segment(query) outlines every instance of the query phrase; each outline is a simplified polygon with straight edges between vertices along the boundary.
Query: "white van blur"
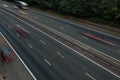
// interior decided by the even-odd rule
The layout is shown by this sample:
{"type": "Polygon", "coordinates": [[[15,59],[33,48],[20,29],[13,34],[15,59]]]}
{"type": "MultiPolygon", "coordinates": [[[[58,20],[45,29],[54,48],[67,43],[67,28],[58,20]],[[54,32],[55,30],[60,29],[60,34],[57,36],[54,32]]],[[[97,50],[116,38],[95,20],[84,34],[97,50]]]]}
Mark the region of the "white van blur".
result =
{"type": "Polygon", "coordinates": [[[16,1],[15,3],[17,7],[21,8],[22,9],[28,9],[28,4],[26,2],[20,1],[16,1]]]}

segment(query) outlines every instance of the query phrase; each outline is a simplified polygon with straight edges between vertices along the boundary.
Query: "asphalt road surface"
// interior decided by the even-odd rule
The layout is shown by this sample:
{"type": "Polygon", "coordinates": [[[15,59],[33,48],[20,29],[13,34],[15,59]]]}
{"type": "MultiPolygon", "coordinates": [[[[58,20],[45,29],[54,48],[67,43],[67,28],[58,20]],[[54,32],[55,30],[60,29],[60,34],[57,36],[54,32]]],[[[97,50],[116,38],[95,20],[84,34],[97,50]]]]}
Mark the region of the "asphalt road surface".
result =
{"type": "Polygon", "coordinates": [[[2,57],[0,53],[0,80],[35,80],[33,78],[27,70],[23,64],[18,57],[7,43],[1,34],[0,32],[0,47],[5,47],[12,51],[13,52],[15,56],[15,60],[8,63],[5,62],[2,57]]]}
{"type": "Polygon", "coordinates": [[[25,63],[29,68],[38,80],[81,80],[118,80],[120,79],[106,70],[102,68],[96,64],[93,63],[89,60],[85,58],[84,58],[66,47],[65,46],[60,44],[54,40],[45,35],[31,27],[32,26],[28,25],[14,17],[1,10],[0,11],[0,21],[2,25],[0,27],[0,31],[4,34],[7,39],[18,53],[25,63]],[[28,37],[24,37],[19,34],[15,31],[15,27],[17,26],[20,26],[24,28],[30,32],[30,34],[28,37]]]}
{"type": "Polygon", "coordinates": [[[119,49],[120,51],[120,37],[119,39],[117,38],[112,37],[98,32],[92,30],[85,27],[86,26],[72,24],[64,21],[59,20],[49,16],[47,16],[36,11],[33,11],[29,10],[27,11],[23,11],[25,12],[29,15],[26,15],[32,18],[32,19],[37,21],[56,30],[63,33],[68,35],[83,43],[87,44],[87,45],[100,51],[105,53],[106,54],[115,58],[119,60],[120,60],[120,54],[119,49]],[[112,46],[102,42],[88,37],[82,34],[83,33],[85,33],[83,32],[91,34],[99,38],[103,39],[116,45],[117,46],[112,46]]]}
{"type": "MultiPolygon", "coordinates": [[[[94,30],[90,29],[85,26],[80,25],[69,22],[64,21],[59,19],[53,18],[55,17],[39,12],[34,10],[30,10],[31,9],[27,10],[23,10],[24,13],[28,15],[25,15],[33,19],[34,20],[39,22],[56,30],[63,33],[68,35],[83,43],[87,44],[87,45],[100,51],[118,60],[120,60],[120,38],[113,36],[107,35],[103,33],[96,30],[94,30]],[[99,38],[108,41],[106,42],[110,42],[116,46],[112,46],[103,42],[96,40],[92,38],[90,38],[82,34],[83,33],[85,33],[83,32],[91,34],[99,38]]],[[[18,12],[16,8],[15,10],[13,7],[13,4],[1,1],[1,5],[6,4],[8,5],[8,7],[11,11],[18,12]]]]}

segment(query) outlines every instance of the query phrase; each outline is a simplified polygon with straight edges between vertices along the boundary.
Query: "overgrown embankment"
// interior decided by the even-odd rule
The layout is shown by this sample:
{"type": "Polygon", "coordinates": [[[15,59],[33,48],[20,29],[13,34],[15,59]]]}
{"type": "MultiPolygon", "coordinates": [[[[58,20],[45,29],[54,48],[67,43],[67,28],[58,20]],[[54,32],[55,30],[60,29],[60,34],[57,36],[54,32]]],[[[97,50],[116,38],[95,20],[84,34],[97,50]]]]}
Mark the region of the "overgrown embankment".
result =
{"type": "MultiPolygon", "coordinates": [[[[41,9],[41,8],[45,10],[52,10],[54,12],[58,12],[56,13],[60,12],[58,13],[71,16],[78,18],[80,18],[94,22],[102,24],[104,24],[114,27],[120,28],[120,21],[119,23],[120,19],[120,0],[21,0],[26,2],[31,6],[36,7],[41,9]]],[[[10,0],[8,1],[12,1],[14,0],[10,0]]]]}

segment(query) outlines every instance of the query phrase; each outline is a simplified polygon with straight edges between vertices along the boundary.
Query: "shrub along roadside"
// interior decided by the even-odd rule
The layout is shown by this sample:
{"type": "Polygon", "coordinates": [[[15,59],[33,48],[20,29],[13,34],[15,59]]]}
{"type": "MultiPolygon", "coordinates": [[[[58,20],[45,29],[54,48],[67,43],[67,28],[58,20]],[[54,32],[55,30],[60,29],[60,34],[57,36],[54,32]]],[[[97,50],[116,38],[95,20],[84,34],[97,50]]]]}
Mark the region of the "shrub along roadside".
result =
{"type": "MultiPolygon", "coordinates": [[[[86,18],[87,20],[91,20],[91,17],[93,21],[99,23],[99,22],[100,21],[104,20],[103,21],[104,24],[104,21],[109,23],[107,24],[114,26],[114,23],[116,27],[117,26],[118,28],[120,24],[118,23],[120,20],[120,0],[22,0],[20,1],[24,1],[28,3],[29,5],[34,6],[39,6],[36,8],[40,8],[47,9],[59,12],[65,14],[79,18],[84,18],[84,19],[86,18]],[[99,21],[99,19],[97,20],[93,20],[97,18],[101,18],[100,19],[99,21]],[[118,25],[116,25],[117,22],[118,25]]],[[[100,22],[101,23],[102,23],[102,22],[100,22]]]]}

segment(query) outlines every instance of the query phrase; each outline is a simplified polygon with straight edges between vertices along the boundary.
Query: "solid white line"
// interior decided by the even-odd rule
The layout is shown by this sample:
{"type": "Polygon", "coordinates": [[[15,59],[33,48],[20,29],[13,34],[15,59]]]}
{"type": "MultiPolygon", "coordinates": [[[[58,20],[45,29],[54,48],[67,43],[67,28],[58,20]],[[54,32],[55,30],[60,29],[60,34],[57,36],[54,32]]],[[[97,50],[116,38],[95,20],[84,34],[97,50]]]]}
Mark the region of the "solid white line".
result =
{"type": "MultiPolygon", "coordinates": [[[[40,31],[39,29],[28,23],[17,17],[5,11],[3,11],[14,17],[28,25],[37,30],[40,31]]],[[[101,53],[102,54],[103,53],[103,56],[104,55],[117,61],[120,62],[119,60],[106,54],[104,54],[104,53],[100,51],[87,45],[88,47],[97,51],[101,53]]],[[[47,25],[42,24],[45,26],[47,25]]],[[[83,44],[85,45],[84,42],[83,44]]]]}
{"type": "Polygon", "coordinates": [[[60,41],[59,41],[51,36],[47,34],[42,31],[39,31],[42,33],[46,35],[56,41],[68,48],[72,50],[73,51],[86,59],[91,62],[102,68],[115,76],[119,78],[120,78],[120,76],[114,73],[108,69],[102,66],[89,58],[83,55],[77,51],[68,46],[60,41]]]}
{"type": "Polygon", "coordinates": [[[22,27],[18,24],[14,24],[18,27],[22,27]]]}
{"type": "Polygon", "coordinates": [[[104,67],[94,61],[83,55],[77,51],[68,46],[60,41],[59,41],[53,37],[40,30],[32,25],[28,23],[17,17],[5,11],[7,13],[12,16],[13,16],[19,20],[30,26],[35,29],[46,35],[56,41],[68,48],[80,55],[93,63],[107,71],[117,77],[120,78],[120,76],[116,74],[104,67]]]}
{"type": "Polygon", "coordinates": [[[59,41],[53,37],[40,30],[33,26],[28,23],[26,24],[28,24],[35,29],[46,35],[56,41],[63,45],[69,49],[70,49],[76,53],[83,57],[89,61],[93,63],[107,71],[117,77],[120,78],[120,76],[116,74],[108,69],[99,64],[87,57],[83,55],[77,51],[68,46],[60,41],[59,41]]]}
{"type": "Polygon", "coordinates": [[[63,58],[64,58],[66,57],[59,52],[55,52],[63,58]]]}
{"type": "Polygon", "coordinates": [[[25,67],[30,74],[33,78],[34,80],[38,80],[37,79],[30,70],[21,58],[12,46],[4,36],[1,32],[0,33],[3,37],[7,43],[11,48],[16,55],[25,67]]]}
{"type": "Polygon", "coordinates": [[[31,48],[33,47],[29,44],[27,45],[31,48]]]}
{"type": "Polygon", "coordinates": [[[70,19],[66,20],[68,19],[65,20],[64,18],[64,20],[56,17],[54,16],[49,15],[45,13],[44,14],[39,12],[37,13],[39,13],[46,16],[53,18],[58,20],[63,21],[70,24],[70,23],[77,26],[91,30],[105,35],[118,39],[120,39],[119,37],[111,35],[107,33],[103,32],[93,29],[89,28],[86,26],[81,25],[76,23],[74,23],[70,21],[68,20],[70,19]]]}
{"type": "Polygon", "coordinates": [[[41,43],[46,44],[44,41],[40,40],[41,43]]]}
{"type": "Polygon", "coordinates": [[[89,74],[90,73],[85,72],[85,74],[91,78],[91,79],[96,80],[94,77],[89,74]]]}
{"type": "Polygon", "coordinates": [[[51,66],[50,61],[49,63],[47,59],[44,59],[45,62],[50,66],[51,66]]]}

